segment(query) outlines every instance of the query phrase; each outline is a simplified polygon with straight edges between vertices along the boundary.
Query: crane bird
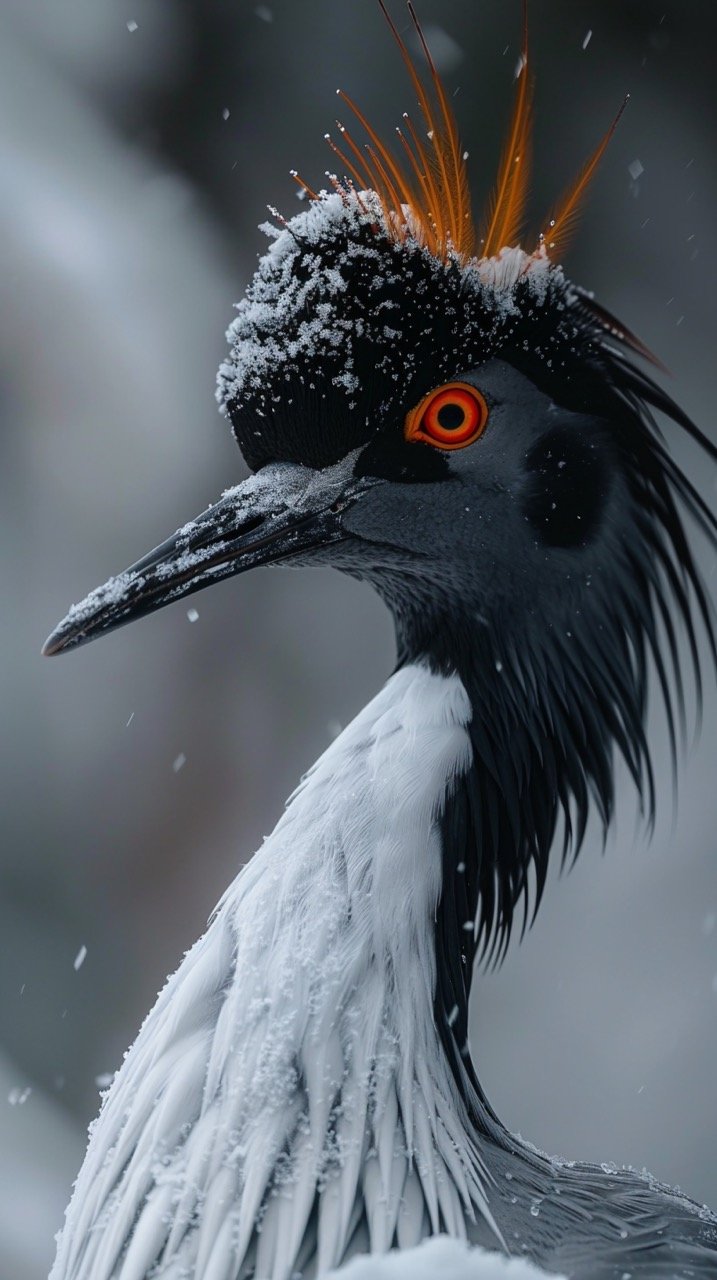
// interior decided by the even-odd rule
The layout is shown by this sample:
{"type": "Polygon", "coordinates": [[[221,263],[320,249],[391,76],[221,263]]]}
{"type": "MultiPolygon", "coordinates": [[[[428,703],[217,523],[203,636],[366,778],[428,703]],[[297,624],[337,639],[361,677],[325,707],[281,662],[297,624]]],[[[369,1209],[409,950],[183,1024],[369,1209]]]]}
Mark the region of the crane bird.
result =
{"type": "Polygon", "coordinates": [[[204,934],[170,978],[104,1098],[58,1244],[52,1280],[275,1280],[322,1275],[356,1253],[403,1249],[443,1232],[581,1280],[717,1275],[717,1218],[687,1198],[632,1171],[552,1160],[508,1132],[488,1103],[469,1053],[466,1018],[474,958],[503,956],[515,919],[537,909],[553,844],[575,857],[593,809],[606,829],[614,808],[614,755],[624,758],[648,817],[655,791],[644,724],[649,671],[661,689],[674,745],[684,708],[679,627],[699,683],[698,633],[716,656],[710,603],[685,530],[690,523],[717,544],[717,521],[668,450],[654,417],[659,410],[715,460],[717,450],[638,363],[650,355],[629,330],[565,277],[559,262],[579,204],[612,129],[532,241],[522,230],[529,156],[531,87],[525,33],[513,118],[491,205],[478,229],[471,216],[465,161],[450,102],[409,3],[424,62],[420,71],[381,0],[418,100],[420,118],[406,117],[389,148],[350,98],[341,99],[365,136],[361,146],[344,126],[330,143],[341,168],[297,215],[265,228],[271,240],[229,330],[230,354],[218,373],[218,395],[252,475],[161,545],[75,606],[45,644],[46,653],[63,652],[231,575],[265,564],[331,565],[374,586],[394,616],[398,658],[395,673],[304,777],[273,832],[225,892],[204,934]]]}

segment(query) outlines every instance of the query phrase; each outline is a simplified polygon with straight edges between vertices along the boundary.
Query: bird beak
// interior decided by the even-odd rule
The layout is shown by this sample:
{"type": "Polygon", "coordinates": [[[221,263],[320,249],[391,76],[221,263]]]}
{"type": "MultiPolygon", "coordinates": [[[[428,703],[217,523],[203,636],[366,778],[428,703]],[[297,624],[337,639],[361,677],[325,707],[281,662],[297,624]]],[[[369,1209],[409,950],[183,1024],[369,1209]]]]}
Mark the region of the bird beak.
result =
{"type": "Polygon", "coordinates": [[[272,464],[223,495],[221,499],[132,566],[90,593],[81,603],[74,605],[45,643],[42,651],[45,656],[65,652],[193,593],[210,584],[260,565],[289,561],[343,539],[341,514],[367,486],[367,480],[353,480],[350,457],[320,473],[294,464],[272,464]]]}

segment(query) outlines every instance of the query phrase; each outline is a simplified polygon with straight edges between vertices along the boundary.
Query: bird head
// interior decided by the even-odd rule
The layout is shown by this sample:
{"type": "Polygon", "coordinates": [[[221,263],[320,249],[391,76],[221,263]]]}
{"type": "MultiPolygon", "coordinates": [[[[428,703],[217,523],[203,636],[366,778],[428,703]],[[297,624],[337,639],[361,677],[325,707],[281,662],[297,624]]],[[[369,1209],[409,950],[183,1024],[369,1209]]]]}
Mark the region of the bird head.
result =
{"type": "Polygon", "coordinates": [[[566,278],[559,261],[578,206],[612,128],[532,242],[521,234],[530,140],[530,85],[525,34],[514,115],[492,202],[482,227],[472,224],[463,153],[448,99],[427,48],[425,84],[387,13],[423,117],[420,126],[405,117],[393,150],[384,145],[356,105],[341,95],[369,139],[362,148],[339,124],[340,173],[295,216],[266,226],[271,241],[229,330],[230,354],[219,371],[218,395],[252,475],[144,558],[76,605],[46,643],[46,653],[63,652],[223,578],[262,564],[329,564],[374,584],[395,616],[400,662],[419,661],[461,676],[471,696],[479,808],[488,816],[473,886],[484,943],[507,940],[517,902],[527,898],[530,867],[536,872],[538,901],[558,821],[564,819],[564,850],[579,847],[592,798],[605,825],[612,813],[614,748],[624,756],[649,813],[652,808],[651,770],[643,726],[650,655],[666,702],[671,734],[682,703],[676,621],[682,619],[697,672],[696,620],[702,619],[715,655],[709,603],[686,536],[685,516],[716,541],[715,519],[668,451],[653,416],[660,410],[716,457],[709,443],[635,360],[648,354],[631,333],[566,278]]]}

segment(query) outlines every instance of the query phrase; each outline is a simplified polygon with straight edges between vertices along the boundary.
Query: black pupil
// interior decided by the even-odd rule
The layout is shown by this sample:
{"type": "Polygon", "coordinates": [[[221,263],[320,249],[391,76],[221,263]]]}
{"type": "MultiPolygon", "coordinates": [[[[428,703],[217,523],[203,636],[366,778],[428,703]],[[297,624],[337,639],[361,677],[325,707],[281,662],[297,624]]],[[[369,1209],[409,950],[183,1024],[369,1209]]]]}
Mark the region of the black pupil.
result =
{"type": "Polygon", "coordinates": [[[456,430],[463,426],[465,421],[465,409],[460,405],[454,402],[447,402],[439,408],[437,415],[437,420],[440,426],[443,430],[452,431],[456,430]]]}

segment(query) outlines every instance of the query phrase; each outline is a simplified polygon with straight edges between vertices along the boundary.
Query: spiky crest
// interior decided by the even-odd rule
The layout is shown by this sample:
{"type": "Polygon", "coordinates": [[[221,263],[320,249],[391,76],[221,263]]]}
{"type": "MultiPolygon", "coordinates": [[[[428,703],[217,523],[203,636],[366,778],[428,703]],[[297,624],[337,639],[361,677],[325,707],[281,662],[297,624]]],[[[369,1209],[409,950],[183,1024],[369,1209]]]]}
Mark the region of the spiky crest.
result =
{"type": "MultiPolygon", "coordinates": [[[[360,200],[362,189],[375,191],[381,207],[384,233],[399,244],[411,237],[441,261],[496,257],[502,249],[518,244],[523,227],[530,167],[532,124],[532,82],[528,68],[528,35],[527,0],[523,0],[523,33],[512,119],[493,194],[479,237],[473,220],[466,165],[467,154],[462,148],[455,116],[411,0],[407,0],[407,9],[427,65],[429,85],[425,84],[403,38],[389,12],[385,0],[377,1],[401,54],[417,98],[422,123],[417,124],[404,112],[405,127],[395,129],[403,153],[398,158],[380,137],[352,97],[342,90],[336,91],[368,138],[361,147],[343,123],[337,120],[341,146],[327,133],[326,140],[343,167],[344,176],[328,175],[334,189],[346,199],[360,200]]],[[[586,192],[628,101],[628,94],[610,127],[549,219],[542,225],[540,236],[526,239],[530,247],[557,260],[573,233],[586,192]]],[[[319,198],[294,169],[291,174],[313,200],[319,198]]]]}

